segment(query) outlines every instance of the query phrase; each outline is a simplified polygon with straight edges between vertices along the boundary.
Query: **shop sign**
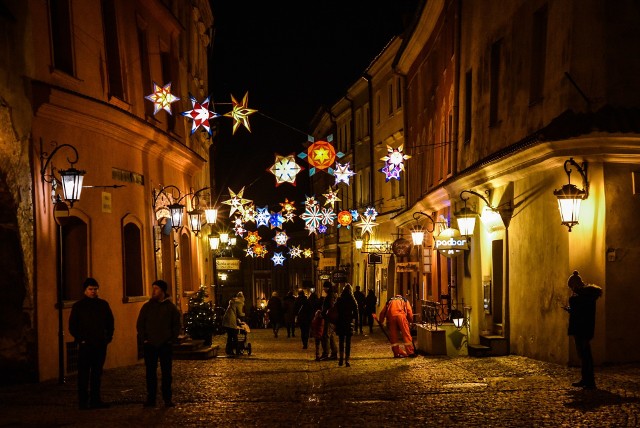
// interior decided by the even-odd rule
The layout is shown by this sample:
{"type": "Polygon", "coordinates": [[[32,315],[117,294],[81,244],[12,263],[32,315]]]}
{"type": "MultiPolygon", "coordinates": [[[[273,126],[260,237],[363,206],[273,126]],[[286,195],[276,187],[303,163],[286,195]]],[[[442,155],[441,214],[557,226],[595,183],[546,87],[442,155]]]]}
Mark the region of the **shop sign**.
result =
{"type": "Polygon", "coordinates": [[[397,257],[408,257],[413,247],[412,243],[406,239],[402,238],[397,238],[392,244],[392,250],[393,254],[397,257]]]}
{"type": "Polygon", "coordinates": [[[332,273],[332,282],[335,283],[343,283],[347,282],[347,272],[344,270],[337,270],[332,273]]]}
{"type": "Polygon", "coordinates": [[[382,262],[382,255],[375,253],[370,253],[368,256],[368,264],[381,264],[382,262]]]}
{"type": "Polygon", "coordinates": [[[396,272],[399,273],[415,272],[415,273],[419,272],[420,265],[419,262],[400,262],[396,264],[396,272]]]}
{"type": "Polygon", "coordinates": [[[439,251],[443,255],[447,257],[454,257],[469,249],[468,238],[461,235],[459,230],[454,228],[447,228],[438,236],[434,238],[434,243],[435,249],[439,251]]]}
{"type": "Polygon", "coordinates": [[[323,257],[319,259],[318,265],[318,269],[324,269],[328,267],[336,267],[336,261],[335,257],[333,258],[327,257],[323,257]]]}
{"type": "Polygon", "coordinates": [[[215,263],[216,261],[216,269],[221,270],[240,270],[240,259],[234,258],[216,258],[215,263]]]}

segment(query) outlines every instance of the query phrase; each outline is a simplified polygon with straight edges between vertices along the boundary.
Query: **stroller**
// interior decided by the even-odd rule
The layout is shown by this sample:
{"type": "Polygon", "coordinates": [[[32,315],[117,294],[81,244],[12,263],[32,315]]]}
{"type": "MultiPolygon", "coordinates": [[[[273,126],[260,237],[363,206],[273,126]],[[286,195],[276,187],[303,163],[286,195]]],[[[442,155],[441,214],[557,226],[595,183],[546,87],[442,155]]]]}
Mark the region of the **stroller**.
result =
{"type": "Polygon", "coordinates": [[[245,350],[250,357],[252,353],[251,343],[248,343],[248,333],[250,332],[250,328],[248,324],[241,322],[238,327],[238,339],[237,344],[236,355],[243,355],[245,350]]]}

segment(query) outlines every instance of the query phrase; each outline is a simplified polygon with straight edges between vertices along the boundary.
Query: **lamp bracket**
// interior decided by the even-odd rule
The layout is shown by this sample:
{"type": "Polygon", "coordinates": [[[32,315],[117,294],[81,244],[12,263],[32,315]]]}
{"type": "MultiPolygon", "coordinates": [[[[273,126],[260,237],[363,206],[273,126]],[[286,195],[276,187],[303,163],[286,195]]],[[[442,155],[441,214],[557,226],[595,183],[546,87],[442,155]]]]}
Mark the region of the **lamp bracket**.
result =
{"type": "Polygon", "coordinates": [[[419,222],[419,216],[423,216],[428,218],[431,222],[431,228],[427,227],[426,230],[429,234],[434,232],[436,223],[438,223],[433,217],[433,216],[428,214],[421,211],[418,211],[413,213],[413,219],[417,222],[419,222]]]}
{"type": "Polygon", "coordinates": [[[573,158],[569,158],[569,159],[565,161],[563,166],[568,178],[569,184],[571,184],[570,177],[572,170],[572,165],[581,176],[582,180],[582,184],[585,192],[585,199],[588,198],[589,192],[589,183],[587,177],[588,164],[585,160],[582,164],[578,164],[573,158]]]}
{"type": "MultiPolygon", "coordinates": [[[[61,179],[55,175],[57,170],[52,164],[47,174],[47,170],[53,158],[60,149],[67,148],[73,152],[73,158],[67,157],[67,161],[69,162],[71,169],[79,161],[79,155],[77,149],[73,146],[69,144],[59,144],[55,141],[50,141],[53,149],[50,153],[45,151],[44,151],[42,138],[40,138],[40,160],[42,165],[40,171],[42,184],[47,183],[52,184],[53,192],[54,193],[59,183],[61,183],[61,179]]],[[[56,199],[54,195],[52,199],[56,199]]]]}
{"type": "Polygon", "coordinates": [[[152,194],[154,198],[153,202],[153,206],[154,210],[158,204],[158,200],[163,196],[171,203],[179,203],[182,198],[180,189],[174,185],[170,185],[164,186],[161,185],[160,190],[153,189],[152,194]]]}
{"type": "MultiPolygon", "coordinates": [[[[466,205],[467,199],[468,201],[470,197],[466,197],[462,196],[466,193],[475,195],[484,201],[487,206],[488,207],[492,210],[497,212],[498,210],[497,208],[492,206],[491,204],[485,196],[475,191],[471,190],[464,190],[460,193],[459,197],[466,205]]],[[[488,196],[490,192],[486,189],[485,194],[488,196]]]]}

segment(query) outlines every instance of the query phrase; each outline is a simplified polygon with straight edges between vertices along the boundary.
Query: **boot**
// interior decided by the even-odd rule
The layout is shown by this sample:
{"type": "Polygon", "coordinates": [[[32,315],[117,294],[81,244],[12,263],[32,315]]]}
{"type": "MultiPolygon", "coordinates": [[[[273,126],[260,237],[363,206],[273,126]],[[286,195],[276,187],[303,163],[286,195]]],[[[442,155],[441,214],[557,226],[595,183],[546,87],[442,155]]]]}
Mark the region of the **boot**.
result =
{"type": "Polygon", "coordinates": [[[394,355],[394,358],[402,358],[407,356],[407,354],[403,351],[405,350],[401,350],[399,345],[395,345],[391,347],[394,355]]]}
{"type": "Polygon", "coordinates": [[[339,361],[338,365],[341,366],[343,365],[344,354],[342,350],[341,349],[339,357],[339,361]]]}

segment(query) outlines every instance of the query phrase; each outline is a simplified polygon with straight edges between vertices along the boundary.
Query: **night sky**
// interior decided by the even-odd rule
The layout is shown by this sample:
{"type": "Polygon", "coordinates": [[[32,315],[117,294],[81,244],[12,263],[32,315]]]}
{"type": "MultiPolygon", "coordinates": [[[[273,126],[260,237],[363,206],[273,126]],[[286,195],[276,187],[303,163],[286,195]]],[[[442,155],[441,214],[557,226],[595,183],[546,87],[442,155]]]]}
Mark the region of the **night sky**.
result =
{"type": "Polygon", "coordinates": [[[330,106],[340,99],[394,35],[400,34],[408,21],[415,15],[418,0],[380,2],[343,0],[310,2],[306,1],[244,2],[225,0],[211,0],[215,26],[210,69],[210,87],[217,112],[226,113],[230,108],[230,93],[239,101],[249,91],[249,107],[259,111],[249,117],[252,133],[240,126],[232,137],[232,118],[219,118],[220,132],[216,142],[216,185],[221,201],[228,198],[227,186],[236,192],[245,185],[244,196],[255,201],[257,206],[269,205],[275,210],[284,198],[299,201],[298,210],[302,207],[308,180],[307,163],[298,159],[298,164],[306,168],[297,177],[297,187],[284,183],[276,188],[274,175],[266,171],[274,162],[274,154],[286,155],[303,151],[312,118],[321,107],[330,106]]]}

